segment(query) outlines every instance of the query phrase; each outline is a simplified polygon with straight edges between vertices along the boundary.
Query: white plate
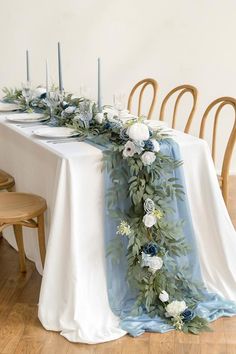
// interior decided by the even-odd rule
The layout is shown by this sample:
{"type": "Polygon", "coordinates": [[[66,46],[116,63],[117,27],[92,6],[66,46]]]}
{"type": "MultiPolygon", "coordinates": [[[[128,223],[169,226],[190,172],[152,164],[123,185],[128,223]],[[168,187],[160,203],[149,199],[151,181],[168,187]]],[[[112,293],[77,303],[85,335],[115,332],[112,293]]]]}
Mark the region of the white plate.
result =
{"type": "Polygon", "coordinates": [[[10,103],[0,102],[0,112],[7,112],[14,111],[19,109],[19,106],[18,105],[14,103],[10,103]]]}
{"type": "Polygon", "coordinates": [[[163,121],[157,120],[146,120],[144,121],[145,123],[146,124],[155,131],[160,128],[164,128],[168,127],[167,123],[163,121]]]}
{"type": "Polygon", "coordinates": [[[30,122],[38,122],[43,121],[48,119],[48,117],[45,117],[45,115],[41,113],[15,113],[17,114],[13,114],[6,116],[7,120],[15,122],[27,123],[30,122]]]}
{"type": "Polygon", "coordinates": [[[38,129],[34,131],[34,133],[36,136],[49,138],[63,138],[70,137],[78,135],[78,132],[77,132],[73,129],[65,127],[46,127],[44,128],[38,129]]]}

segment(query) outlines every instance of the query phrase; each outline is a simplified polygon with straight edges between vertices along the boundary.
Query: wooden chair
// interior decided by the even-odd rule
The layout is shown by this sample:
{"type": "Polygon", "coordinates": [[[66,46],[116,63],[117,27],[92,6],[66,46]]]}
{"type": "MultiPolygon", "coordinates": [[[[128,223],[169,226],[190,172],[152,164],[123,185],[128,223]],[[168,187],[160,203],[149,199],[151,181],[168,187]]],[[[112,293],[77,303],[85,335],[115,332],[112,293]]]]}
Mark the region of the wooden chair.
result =
{"type": "Polygon", "coordinates": [[[193,101],[192,107],[189,115],[187,118],[187,122],[184,131],[186,133],[188,133],[190,129],[193,118],[196,108],[198,93],[197,89],[194,86],[190,85],[184,84],[173,89],[167,94],[162,103],[161,107],[159,120],[163,121],[165,117],[165,109],[168,101],[172,95],[179,91],[178,95],[175,102],[172,120],[172,128],[174,129],[176,126],[176,117],[179,104],[179,103],[181,99],[186,93],[190,93],[192,95],[193,101]]]}
{"type": "Polygon", "coordinates": [[[19,253],[20,272],[26,272],[25,256],[23,240],[22,226],[34,228],[38,228],[38,237],[39,247],[42,265],[44,265],[46,249],[45,246],[44,221],[44,212],[47,208],[45,199],[33,194],[20,193],[12,192],[10,193],[6,192],[2,192],[0,195],[0,231],[9,226],[13,224],[14,231],[19,253]],[[37,221],[33,220],[35,217],[37,221]]]}
{"type": "MultiPolygon", "coordinates": [[[[13,191],[15,183],[15,181],[13,177],[5,172],[6,171],[0,170],[0,191],[2,190],[6,190],[10,192],[13,191]]],[[[3,236],[1,230],[0,232],[0,240],[3,236]]]]}
{"type": "Polygon", "coordinates": [[[206,122],[210,112],[214,107],[218,105],[215,113],[214,120],[213,132],[212,141],[212,157],[215,164],[216,156],[216,137],[219,118],[220,113],[223,107],[229,105],[233,107],[234,111],[235,120],[231,131],[224,154],[222,167],[221,174],[218,178],[220,186],[222,190],[223,197],[227,207],[228,199],[228,181],[230,164],[235,143],[236,139],[236,99],[229,97],[222,97],[213,101],[207,108],[204,114],[201,122],[200,131],[200,138],[204,138],[205,132],[205,128],[206,122]]]}
{"type": "Polygon", "coordinates": [[[9,174],[2,170],[0,170],[0,190],[5,190],[12,191],[13,188],[15,184],[14,178],[10,175],[9,174]]]}
{"type": "Polygon", "coordinates": [[[129,96],[127,109],[131,112],[132,112],[132,107],[133,97],[137,90],[140,88],[140,90],[138,98],[138,110],[137,114],[139,117],[142,113],[141,111],[142,105],[143,95],[145,91],[145,90],[149,85],[152,86],[153,91],[153,95],[150,107],[148,113],[147,118],[150,119],[153,113],[154,108],[155,108],[157,96],[158,84],[155,79],[147,78],[140,81],[135,85],[131,91],[129,96]]]}

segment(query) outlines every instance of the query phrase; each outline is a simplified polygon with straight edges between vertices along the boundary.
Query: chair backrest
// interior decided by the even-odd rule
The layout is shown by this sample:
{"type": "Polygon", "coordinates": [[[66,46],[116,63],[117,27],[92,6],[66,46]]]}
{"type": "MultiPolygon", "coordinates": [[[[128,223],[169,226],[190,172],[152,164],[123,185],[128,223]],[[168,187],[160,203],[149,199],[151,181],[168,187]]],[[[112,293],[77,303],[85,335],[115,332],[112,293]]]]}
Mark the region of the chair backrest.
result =
{"type": "Polygon", "coordinates": [[[212,137],[212,157],[215,164],[216,157],[216,144],[217,130],[219,119],[220,113],[223,107],[229,105],[233,107],[234,113],[234,123],[227,143],[223,158],[223,163],[221,172],[222,182],[222,192],[226,202],[227,198],[227,183],[229,172],[230,164],[235,143],[236,139],[236,99],[231,97],[222,97],[213,101],[207,108],[202,118],[200,129],[200,135],[199,133],[200,138],[204,138],[205,132],[205,127],[207,119],[211,110],[216,106],[218,106],[215,113],[212,137]]]}
{"type": "Polygon", "coordinates": [[[142,113],[141,111],[142,107],[143,95],[145,91],[145,90],[149,85],[152,87],[153,91],[153,95],[149,110],[147,116],[148,119],[150,119],[152,115],[153,111],[155,107],[157,96],[158,85],[157,81],[151,78],[147,78],[138,82],[133,88],[130,93],[128,101],[128,107],[127,107],[130,112],[132,112],[132,107],[133,97],[137,90],[140,88],[140,90],[138,98],[138,111],[137,113],[139,117],[142,113]]]}
{"type": "Polygon", "coordinates": [[[190,85],[184,84],[173,89],[167,94],[162,103],[161,107],[159,120],[163,121],[165,117],[165,109],[168,101],[172,95],[179,91],[175,102],[172,120],[172,128],[176,128],[176,120],[177,112],[180,100],[186,93],[190,93],[192,95],[193,101],[191,110],[189,115],[187,118],[187,122],[184,131],[186,133],[188,133],[190,129],[193,118],[196,108],[198,93],[197,89],[194,86],[190,85]]]}

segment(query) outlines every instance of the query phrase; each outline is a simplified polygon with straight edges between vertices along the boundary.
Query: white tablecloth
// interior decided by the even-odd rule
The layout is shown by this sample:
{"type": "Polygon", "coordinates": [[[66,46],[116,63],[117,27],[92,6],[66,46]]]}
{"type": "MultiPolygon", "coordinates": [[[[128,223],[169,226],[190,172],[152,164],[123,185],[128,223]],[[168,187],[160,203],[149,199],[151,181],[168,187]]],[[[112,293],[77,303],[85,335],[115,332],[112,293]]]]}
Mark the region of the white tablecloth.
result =
{"type": "MultiPolygon", "coordinates": [[[[46,215],[47,254],[39,302],[39,317],[42,324],[46,329],[58,331],[70,341],[90,343],[97,343],[112,340],[120,337],[126,333],[119,328],[119,319],[111,312],[108,301],[106,286],[103,223],[104,188],[101,167],[102,154],[100,150],[86,143],[49,144],[33,136],[32,132],[34,128],[22,128],[6,121],[3,114],[0,118],[0,167],[16,177],[16,191],[32,192],[40,195],[47,200],[48,208],[46,215]]],[[[194,229],[196,236],[204,282],[209,291],[216,292],[227,299],[236,300],[236,234],[231,222],[220,191],[213,164],[207,144],[202,140],[176,131],[175,139],[179,144],[183,160],[188,194],[194,229]]],[[[42,272],[35,230],[25,228],[24,233],[25,248],[27,257],[35,262],[38,272],[42,272]]],[[[11,244],[16,247],[12,232],[8,231],[4,235],[11,244]]]]}

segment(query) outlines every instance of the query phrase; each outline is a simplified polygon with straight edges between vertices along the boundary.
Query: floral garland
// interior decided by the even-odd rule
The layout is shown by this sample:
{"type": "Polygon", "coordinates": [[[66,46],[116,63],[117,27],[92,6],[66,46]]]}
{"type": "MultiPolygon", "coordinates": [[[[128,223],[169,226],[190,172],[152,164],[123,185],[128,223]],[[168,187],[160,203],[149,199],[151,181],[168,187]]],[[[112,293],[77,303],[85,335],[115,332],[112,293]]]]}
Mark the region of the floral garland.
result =
{"type": "MultiPolygon", "coordinates": [[[[115,257],[116,251],[122,247],[121,237],[127,238],[127,246],[126,253],[128,265],[127,278],[130,286],[139,291],[132,315],[138,315],[144,312],[151,316],[159,316],[178,330],[196,334],[203,330],[208,330],[207,321],[195,314],[194,310],[199,301],[203,300],[203,285],[192,283],[190,270],[182,269],[176,264],[176,257],[188,254],[190,250],[189,245],[186,244],[182,229],[183,221],[173,222],[168,221],[168,215],[175,212],[171,207],[171,203],[175,198],[183,200],[183,189],[181,184],[172,176],[173,170],[179,167],[182,163],[162,153],[160,147],[161,141],[171,139],[161,128],[153,129],[151,124],[140,118],[123,121],[118,117],[118,113],[111,107],[105,107],[102,113],[98,113],[97,105],[93,101],[83,98],[73,98],[72,94],[63,97],[57,108],[56,117],[56,124],[73,127],[83,138],[92,138],[94,142],[101,143],[108,148],[104,153],[104,162],[112,182],[112,187],[107,192],[107,197],[110,215],[118,221],[117,234],[108,249],[108,255],[115,257]],[[117,198],[129,199],[129,207],[125,210],[117,209],[117,198]]],[[[45,92],[39,90],[31,97],[30,106],[33,110],[40,109],[48,115],[45,92]]],[[[5,89],[4,101],[21,103],[21,108],[25,110],[25,102],[21,90],[11,90],[5,89]]]]}

